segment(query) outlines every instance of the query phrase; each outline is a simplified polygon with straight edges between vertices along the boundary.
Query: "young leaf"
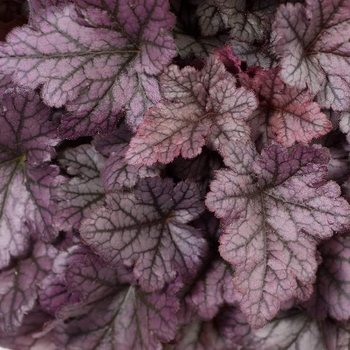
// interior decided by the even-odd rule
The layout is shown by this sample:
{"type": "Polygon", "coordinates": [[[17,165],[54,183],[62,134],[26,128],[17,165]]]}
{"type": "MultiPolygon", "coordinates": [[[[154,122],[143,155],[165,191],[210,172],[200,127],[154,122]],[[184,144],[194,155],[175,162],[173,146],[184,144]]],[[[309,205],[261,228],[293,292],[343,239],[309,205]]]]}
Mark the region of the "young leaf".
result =
{"type": "Polygon", "coordinates": [[[325,114],[321,112],[318,104],[313,102],[309,92],[305,90],[300,91],[283,83],[279,75],[279,68],[268,70],[261,70],[257,72],[251,84],[251,87],[261,99],[259,109],[255,112],[251,122],[252,128],[256,123],[255,118],[264,120],[267,127],[267,133],[269,137],[288,147],[299,141],[300,142],[308,143],[314,138],[320,137],[332,130],[332,125],[325,114]]]}
{"type": "Polygon", "coordinates": [[[282,302],[298,296],[301,292],[298,284],[306,286],[314,282],[317,266],[316,257],[316,244],[318,240],[329,238],[335,231],[345,229],[350,225],[350,205],[340,197],[340,188],[335,182],[324,182],[327,171],[328,156],[325,149],[308,147],[303,145],[298,145],[290,149],[275,145],[271,146],[263,151],[261,157],[257,157],[253,148],[243,144],[238,144],[226,155],[225,162],[231,169],[217,171],[216,178],[211,184],[211,192],[207,195],[206,206],[219,217],[223,219],[224,233],[220,238],[220,252],[224,259],[235,266],[233,282],[242,311],[248,318],[249,323],[255,328],[261,327],[276,315],[282,302]]]}
{"type": "Polygon", "coordinates": [[[176,66],[172,66],[164,73],[161,84],[164,97],[174,102],[160,103],[149,110],[131,142],[126,158],[131,164],[140,164],[151,165],[157,161],[164,163],[169,163],[180,154],[185,158],[192,158],[201,153],[201,148],[206,144],[217,148],[225,146],[233,140],[241,139],[248,140],[251,132],[245,121],[257,106],[255,95],[244,88],[236,88],[234,77],[227,73],[223,64],[214,57],[210,57],[201,72],[191,67],[186,67],[181,70],[176,66]]]}
{"type": "Polygon", "coordinates": [[[58,210],[55,220],[58,227],[62,230],[68,230],[72,228],[78,229],[82,219],[88,216],[91,210],[104,204],[105,191],[104,191],[100,177],[100,172],[105,162],[104,157],[96,151],[94,147],[89,145],[82,145],[72,149],[67,149],[58,160],[63,168],[64,167],[69,175],[73,176],[70,180],[60,186],[57,190],[57,195],[59,203],[58,210]]]}
{"type": "Polygon", "coordinates": [[[29,26],[15,29],[7,38],[7,44],[0,46],[0,70],[7,74],[13,74],[13,79],[17,84],[34,89],[41,85],[44,102],[51,106],[60,107],[66,104],[70,113],[63,119],[61,127],[62,134],[68,137],[93,134],[97,131],[107,131],[116,124],[118,113],[127,110],[129,124],[136,127],[143,113],[149,105],[158,101],[160,97],[158,83],[155,78],[170,61],[175,54],[175,46],[171,37],[166,31],[174,25],[174,19],[168,9],[167,1],[159,0],[150,3],[145,0],[138,0],[132,4],[128,1],[76,0],[76,7],[69,5],[61,9],[49,7],[46,11],[39,11],[33,17],[33,21],[39,25],[34,29],[29,26]],[[84,15],[84,21],[79,19],[79,11],[84,15]]]}
{"type": "Polygon", "coordinates": [[[0,297],[0,329],[8,333],[16,331],[22,324],[24,316],[34,307],[38,292],[37,283],[45,277],[50,271],[52,266],[53,260],[57,254],[57,250],[51,245],[47,245],[37,241],[34,247],[32,256],[24,260],[18,261],[15,267],[3,271],[0,275],[1,282],[0,297]]]}
{"type": "Polygon", "coordinates": [[[88,219],[84,220],[81,227],[81,238],[108,263],[116,267],[122,262],[127,266],[133,266],[134,275],[139,281],[142,288],[147,291],[155,291],[163,288],[164,284],[173,281],[178,274],[183,277],[193,274],[201,263],[201,257],[206,253],[206,242],[197,230],[186,224],[196,218],[204,209],[204,205],[200,202],[198,190],[194,184],[187,182],[181,182],[174,187],[172,180],[162,180],[158,178],[141,179],[134,192],[117,192],[109,194],[106,199],[108,207],[94,210],[88,219]]]}
{"type": "Polygon", "coordinates": [[[313,94],[318,94],[318,103],[325,108],[332,108],[336,110],[344,110],[350,108],[350,101],[348,97],[350,89],[350,69],[349,56],[350,44],[348,40],[350,32],[350,19],[348,15],[350,8],[350,2],[342,0],[308,0],[305,6],[301,4],[291,4],[281,5],[277,12],[274,26],[278,39],[275,45],[276,51],[282,58],[281,64],[282,68],[281,76],[286,83],[301,89],[308,87],[313,94]]]}

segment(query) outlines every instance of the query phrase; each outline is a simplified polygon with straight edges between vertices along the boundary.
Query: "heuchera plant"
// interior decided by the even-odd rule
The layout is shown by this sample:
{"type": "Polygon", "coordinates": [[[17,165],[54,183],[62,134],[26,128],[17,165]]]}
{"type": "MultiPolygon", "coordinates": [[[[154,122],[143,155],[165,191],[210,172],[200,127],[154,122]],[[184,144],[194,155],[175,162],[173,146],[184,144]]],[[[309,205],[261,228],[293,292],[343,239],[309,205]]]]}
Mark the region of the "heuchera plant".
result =
{"type": "Polygon", "coordinates": [[[0,5],[0,198],[0,345],[15,350],[240,350],[306,349],[311,350],[349,350],[350,342],[350,0],[4,0],[0,5]]]}

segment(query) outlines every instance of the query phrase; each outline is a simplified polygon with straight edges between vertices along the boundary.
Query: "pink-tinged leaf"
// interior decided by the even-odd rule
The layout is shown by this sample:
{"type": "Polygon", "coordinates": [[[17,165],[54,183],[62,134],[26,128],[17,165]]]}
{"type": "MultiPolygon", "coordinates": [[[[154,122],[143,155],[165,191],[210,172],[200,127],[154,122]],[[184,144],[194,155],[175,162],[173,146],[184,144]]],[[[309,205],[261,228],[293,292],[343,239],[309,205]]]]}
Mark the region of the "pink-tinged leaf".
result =
{"type": "Polygon", "coordinates": [[[106,191],[115,191],[123,188],[129,188],[134,187],[139,179],[141,178],[158,176],[160,171],[160,167],[154,166],[155,167],[150,167],[139,165],[139,166],[127,164],[125,160],[125,155],[132,135],[129,129],[123,124],[118,130],[113,133],[95,137],[94,143],[97,149],[105,155],[109,157],[101,172],[101,176],[104,187],[106,191]]]}
{"type": "Polygon", "coordinates": [[[350,343],[350,329],[349,325],[340,323],[330,319],[326,319],[322,321],[315,321],[299,311],[292,310],[281,315],[262,329],[254,332],[254,339],[256,343],[256,348],[263,349],[285,350],[298,349],[321,350],[348,350],[350,343]]]}
{"type": "Polygon", "coordinates": [[[279,310],[281,303],[295,297],[305,296],[304,291],[311,292],[311,288],[300,289],[299,285],[308,286],[314,282],[317,267],[316,254],[316,242],[331,237],[334,231],[348,229],[350,222],[350,205],[340,195],[340,188],[335,182],[325,182],[327,171],[328,155],[325,149],[300,145],[289,149],[276,145],[271,146],[263,151],[261,157],[254,156],[254,149],[244,144],[237,144],[224,158],[226,163],[231,169],[217,171],[216,178],[211,184],[211,192],[207,195],[206,206],[222,219],[224,234],[220,236],[220,252],[224,259],[231,263],[235,268],[233,283],[241,309],[248,318],[249,323],[255,328],[261,327],[275,316],[279,310]]]}
{"type": "Polygon", "coordinates": [[[134,274],[145,291],[154,291],[163,288],[164,284],[173,281],[178,274],[183,278],[196,272],[201,263],[201,258],[206,252],[206,242],[201,236],[200,232],[186,223],[194,219],[204,210],[204,206],[200,199],[197,187],[193,183],[181,182],[174,187],[172,180],[156,178],[140,179],[134,192],[116,192],[107,195],[106,199],[108,207],[94,210],[88,219],[84,220],[81,227],[81,238],[108,263],[117,267],[122,262],[127,266],[133,267],[134,274]]]}
{"type": "Polygon", "coordinates": [[[159,293],[145,294],[132,286],[125,285],[115,288],[113,292],[98,299],[91,303],[84,302],[62,308],[58,314],[58,318],[66,321],[54,329],[61,348],[69,350],[80,348],[87,350],[100,349],[137,350],[162,349],[161,342],[168,342],[175,337],[176,327],[176,319],[175,314],[178,308],[178,302],[174,296],[159,293]]]}
{"type": "Polygon", "coordinates": [[[318,318],[323,319],[328,315],[339,321],[347,321],[350,317],[350,238],[348,234],[343,235],[336,235],[326,242],[319,248],[322,256],[322,263],[318,270],[314,296],[306,304],[311,315],[318,318]]]}
{"type": "Polygon", "coordinates": [[[305,6],[301,4],[291,4],[281,5],[277,12],[273,29],[277,32],[277,40],[275,45],[276,51],[282,58],[282,77],[285,82],[300,89],[308,87],[314,95],[318,93],[318,103],[325,108],[332,108],[336,110],[344,110],[350,107],[349,93],[350,89],[350,60],[349,56],[350,46],[348,39],[350,32],[350,20],[348,14],[350,10],[350,2],[342,0],[308,0],[305,6]]]}
{"type": "Polygon", "coordinates": [[[68,5],[62,9],[49,8],[45,11],[38,11],[32,18],[39,25],[34,29],[29,26],[15,29],[8,37],[7,44],[0,46],[0,69],[7,74],[13,74],[13,79],[17,84],[34,89],[42,85],[42,97],[49,106],[61,107],[66,104],[69,112],[62,120],[61,131],[62,135],[73,138],[82,135],[94,134],[98,131],[106,132],[116,124],[120,112],[126,111],[129,124],[135,128],[146,108],[160,99],[159,87],[156,77],[176,53],[173,40],[167,31],[174,25],[174,16],[169,12],[167,0],[159,0],[150,3],[145,0],[138,0],[131,5],[127,0],[118,1],[93,1],[75,0],[76,6],[68,5]],[[79,12],[83,14],[83,20],[79,16],[79,12]]]}
{"type": "Polygon", "coordinates": [[[72,228],[78,229],[82,219],[87,217],[92,210],[104,204],[105,193],[100,176],[100,172],[105,163],[105,159],[100,153],[96,151],[94,147],[86,144],[77,147],[73,149],[66,149],[59,159],[60,165],[66,169],[67,173],[71,176],[70,180],[60,186],[57,190],[57,195],[59,203],[56,218],[56,225],[62,230],[68,230],[72,228]]]}
{"type": "Polygon", "coordinates": [[[181,70],[176,66],[171,66],[163,75],[161,84],[164,97],[171,101],[158,104],[147,112],[144,120],[140,125],[136,134],[131,141],[126,157],[127,161],[133,164],[153,165],[156,161],[163,163],[169,163],[180,154],[185,158],[193,158],[198,155],[205,144],[216,148],[223,147],[236,139],[249,140],[250,132],[246,120],[257,106],[255,95],[244,88],[236,88],[234,77],[227,73],[222,63],[216,57],[211,57],[201,72],[192,67],[186,67],[181,70]]]}
{"type": "Polygon", "coordinates": [[[37,242],[34,247],[33,253],[31,257],[24,260],[18,261],[14,267],[3,271],[0,275],[1,282],[0,295],[0,329],[8,333],[14,332],[21,326],[24,316],[34,307],[38,292],[37,283],[45,277],[50,272],[53,261],[58,252],[54,247],[37,242]]]}
{"type": "Polygon", "coordinates": [[[259,108],[251,119],[251,123],[252,129],[256,124],[256,118],[263,120],[267,128],[267,134],[268,138],[272,139],[288,147],[299,141],[300,142],[308,143],[314,138],[318,138],[326,134],[332,130],[332,125],[325,114],[321,112],[319,105],[312,101],[310,94],[307,90],[300,91],[295,88],[287,86],[281,79],[279,69],[275,69],[258,71],[251,84],[251,87],[261,99],[259,108]]]}

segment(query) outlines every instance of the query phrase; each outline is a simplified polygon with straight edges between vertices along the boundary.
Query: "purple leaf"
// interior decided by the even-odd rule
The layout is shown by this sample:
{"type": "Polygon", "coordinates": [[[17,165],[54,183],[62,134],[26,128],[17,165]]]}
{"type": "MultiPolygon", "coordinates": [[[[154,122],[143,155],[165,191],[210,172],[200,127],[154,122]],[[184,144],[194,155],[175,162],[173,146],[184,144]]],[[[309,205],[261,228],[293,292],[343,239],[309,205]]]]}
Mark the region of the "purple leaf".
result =
{"type": "Polygon", "coordinates": [[[346,229],[350,223],[350,206],[340,195],[340,188],[336,183],[324,180],[327,173],[328,156],[325,149],[299,145],[289,149],[275,145],[265,149],[262,153],[261,157],[257,157],[253,148],[243,144],[237,144],[224,158],[226,163],[231,169],[217,171],[216,178],[211,184],[211,192],[207,195],[206,205],[222,220],[224,233],[220,238],[220,252],[224,259],[231,263],[235,268],[233,283],[242,310],[252,327],[259,328],[276,315],[282,302],[302,295],[299,285],[308,286],[314,282],[317,267],[316,254],[316,241],[328,238],[336,231],[346,229]]]}
{"type": "Polygon", "coordinates": [[[256,73],[254,79],[251,83],[251,87],[261,99],[259,108],[251,119],[251,125],[253,129],[257,123],[255,118],[264,120],[267,130],[267,134],[270,139],[274,139],[278,142],[288,147],[299,141],[300,142],[308,143],[314,138],[320,137],[332,130],[332,125],[325,114],[321,112],[318,104],[313,102],[309,92],[304,90],[302,91],[284,84],[279,75],[279,68],[269,70],[261,70],[256,73]]]}
{"type": "Polygon", "coordinates": [[[207,350],[212,349],[219,350],[244,349],[251,350],[256,349],[253,345],[253,340],[250,335],[250,328],[246,321],[245,317],[235,308],[231,307],[227,307],[220,310],[219,315],[211,321],[205,321],[196,320],[189,325],[181,329],[175,342],[174,350],[180,350],[184,349],[189,350],[207,350]]]}
{"type": "Polygon", "coordinates": [[[297,311],[292,311],[281,315],[262,329],[254,332],[256,344],[256,348],[267,349],[298,349],[321,350],[348,350],[350,343],[350,329],[348,325],[339,323],[329,319],[322,321],[316,321],[297,311]]]}
{"type": "Polygon", "coordinates": [[[83,222],[81,228],[81,238],[108,263],[116,267],[122,262],[127,266],[133,266],[135,276],[145,291],[154,291],[163,288],[164,284],[173,281],[178,274],[183,277],[193,274],[201,263],[201,257],[206,253],[206,242],[197,230],[186,224],[196,218],[204,209],[204,205],[200,202],[198,190],[194,184],[187,182],[178,183],[175,187],[171,179],[162,180],[158,178],[141,179],[134,192],[117,192],[108,194],[106,199],[108,207],[94,210],[88,219],[83,222]]]}
{"type": "Polygon", "coordinates": [[[204,320],[211,320],[218,312],[220,307],[224,305],[225,303],[232,304],[236,301],[234,297],[234,293],[232,283],[232,277],[233,269],[221,259],[216,259],[208,266],[205,272],[202,272],[200,278],[194,284],[186,296],[186,303],[192,305],[193,308],[197,310],[197,314],[204,320]]]}
{"type": "Polygon", "coordinates": [[[18,28],[9,34],[7,43],[0,48],[0,69],[7,74],[13,74],[13,79],[17,84],[34,89],[41,85],[44,102],[51,106],[60,107],[66,104],[69,112],[64,118],[61,127],[62,136],[73,138],[82,135],[94,134],[98,131],[106,132],[115,125],[120,112],[127,111],[128,121],[133,128],[139,123],[142,115],[149,105],[158,101],[160,97],[157,79],[155,78],[170,61],[175,54],[175,46],[171,37],[167,32],[174,25],[174,18],[168,9],[167,1],[159,0],[150,3],[145,0],[138,0],[131,5],[127,0],[117,2],[97,0],[92,1],[76,0],[76,8],[71,4],[61,9],[53,8],[37,12],[33,17],[33,21],[39,24],[35,30],[29,26],[18,28]],[[84,20],[79,21],[79,9],[84,20]]]}
{"type": "Polygon", "coordinates": [[[13,88],[14,85],[13,85],[11,81],[11,77],[7,75],[0,74],[0,97],[1,101],[4,97],[4,94],[7,89],[9,88],[13,88]]]}
{"type": "Polygon", "coordinates": [[[130,130],[123,124],[118,130],[113,133],[96,137],[94,143],[97,149],[105,155],[109,157],[105,165],[102,170],[101,175],[104,187],[106,191],[116,191],[122,189],[123,187],[128,188],[134,187],[140,178],[159,176],[159,167],[148,167],[140,165],[139,166],[127,164],[125,160],[125,154],[132,136],[130,130]]]}
{"type": "Polygon", "coordinates": [[[350,143],[350,113],[348,112],[343,112],[345,113],[341,113],[339,124],[339,130],[345,134],[346,134],[346,138],[348,143],[350,143]]]}
{"type": "Polygon", "coordinates": [[[42,325],[49,321],[50,321],[50,316],[38,307],[34,307],[34,309],[27,314],[23,319],[23,323],[16,333],[13,335],[4,334],[0,334],[0,346],[11,349],[20,350],[57,350],[56,345],[52,343],[50,339],[47,337],[34,338],[33,335],[37,332],[41,331],[42,325]]]}
{"type": "Polygon", "coordinates": [[[315,286],[315,294],[311,300],[306,303],[312,316],[323,319],[328,315],[339,321],[347,321],[350,317],[350,302],[349,298],[350,292],[350,238],[348,234],[345,235],[336,235],[326,242],[319,248],[322,256],[322,263],[318,270],[317,279],[315,286]]]}
{"type": "Polygon", "coordinates": [[[175,314],[178,308],[178,302],[174,296],[159,293],[145,294],[131,286],[124,285],[114,289],[114,292],[90,303],[85,302],[67,306],[61,309],[57,316],[61,319],[66,321],[55,329],[60,346],[68,350],[72,350],[78,347],[87,350],[91,350],[96,348],[126,350],[132,349],[139,350],[155,349],[160,350],[162,347],[160,342],[167,342],[175,337],[176,325],[175,314]]]}
{"type": "Polygon", "coordinates": [[[348,97],[350,89],[350,75],[349,54],[350,44],[348,40],[350,32],[350,22],[348,14],[350,10],[350,2],[341,0],[308,0],[305,6],[301,4],[291,4],[281,5],[277,11],[274,28],[277,34],[276,51],[282,58],[282,77],[285,82],[300,89],[308,87],[313,94],[318,94],[318,102],[321,107],[337,110],[344,110],[350,108],[350,101],[348,97]]]}
{"type": "Polygon", "coordinates": [[[105,193],[100,176],[100,172],[105,162],[104,157],[96,151],[94,147],[89,145],[82,145],[72,149],[67,149],[59,159],[61,166],[65,168],[68,174],[72,176],[70,180],[60,186],[57,190],[57,195],[59,202],[58,211],[56,217],[56,223],[61,230],[68,230],[72,228],[78,229],[82,219],[88,216],[92,209],[96,208],[104,204],[105,193]]]}
{"type": "Polygon", "coordinates": [[[38,292],[37,283],[45,277],[50,271],[54,259],[57,254],[57,250],[50,245],[46,245],[38,241],[34,247],[33,253],[31,257],[17,262],[15,267],[3,271],[0,275],[1,282],[0,295],[0,329],[8,333],[14,332],[21,326],[24,316],[34,307],[38,292]]]}
{"type": "Polygon", "coordinates": [[[29,231],[46,241],[52,240],[57,235],[57,231],[52,224],[52,217],[56,206],[52,200],[52,196],[55,188],[62,178],[58,176],[58,168],[53,165],[44,165],[55,153],[53,146],[57,144],[56,133],[56,125],[48,121],[50,110],[40,102],[39,97],[34,93],[16,89],[12,89],[6,93],[3,101],[4,111],[0,120],[0,171],[1,175],[0,192],[0,234],[1,238],[0,251],[0,269],[8,264],[10,256],[17,257],[25,254],[28,246],[29,231]],[[34,230],[29,228],[35,224],[34,230]]]}
{"type": "Polygon", "coordinates": [[[200,155],[195,158],[190,160],[180,157],[176,158],[173,162],[169,164],[169,167],[173,176],[177,177],[183,180],[188,179],[192,179],[196,181],[204,182],[209,180],[213,178],[215,170],[217,170],[221,167],[222,163],[219,155],[204,148],[200,155]]]}
{"type": "Polygon", "coordinates": [[[164,97],[174,102],[160,103],[147,112],[144,120],[140,125],[135,136],[131,141],[126,160],[132,164],[138,164],[151,165],[157,161],[164,163],[169,163],[180,154],[185,158],[192,158],[198,155],[205,144],[219,148],[227,145],[233,140],[241,139],[248,140],[250,132],[246,120],[257,106],[255,95],[244,88],[236,88],[234,77],[227,73],[223,64],[215,58],[211,57],[201,72],[191,67],[186,67],[181,70],[176,66],[171,66],[163,75],[161,84],[164,97]]]}

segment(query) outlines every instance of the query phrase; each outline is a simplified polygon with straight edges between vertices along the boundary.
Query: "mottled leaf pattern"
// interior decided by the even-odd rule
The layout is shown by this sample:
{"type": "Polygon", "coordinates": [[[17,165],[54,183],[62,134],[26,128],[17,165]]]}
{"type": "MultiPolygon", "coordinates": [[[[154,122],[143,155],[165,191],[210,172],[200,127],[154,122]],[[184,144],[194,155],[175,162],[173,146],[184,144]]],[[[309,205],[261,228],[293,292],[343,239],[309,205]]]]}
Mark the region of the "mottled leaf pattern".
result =
{"type": "Polygon", "coordinates": [[[100,172],[104,165],[105,161],[104,157],[96,151],[94,147],[89,145],[82,145],[72,149],[67,149],[59,159],[60,164],[65,168],[67,172],[72,178],[58,188],[57,193],[59,202],[58,211],[56,217],[56,223],[61,230],[67,230],[71,228],[78,229],[80,223],[83,218],[87,217],[91,210],[104,204],[105,193],[100,176],[100,172]]]}
{"type": "Polygon", "coordinates": [[[134,128],[138,123],[146,107],[160,99],[158,83],[155,77],[171,59],[175,53],[175,47],[172,39],[165,31],[173,26],[174,19],[168,10],[167,0],[160,0],[150,3],[145,0],[139,0],[132,4],[125,0],[117,1],[104,1],[100,0],[88,1],[76,1],[77,9],[72,5],[67,6],[62,9],[50,8],[46,11],[38,11],[33,19],[39,25],[36,29],[26,26],[13,31],[8,37],[6,44],[0,47],[0,69],[7,74],[13,74],[14,81],[22,86],[33,88],[43,85],[42,96],[47,105],[58,107],[66,105],[70,113],[64,118],[60,132],[67,137],[76,137],[82,135],[93,134],[97,131],[106,131],[115,125],[119,113],[127,109],[129,122],[134,128]],[[81,7],[88,27],[77,22],[78,11],[81,7]]]}
{"type": "Polygon", "coordinates": [[[190,67],[186,67],[181,70],[176,66],[171,66],[163,75],[161,84],[165,98],[174,102],[162,103],[158,104],[147,113],[144,120],[140,125],[135,136],[131,141],[126,158],[131,164],[140,164],[151,165],[157,161],[164,163],[169,163],[177,156],[181,154],[184,158],[192,158],[198,155],[205,144],[211,145],[217,149],[225,146],[232,140],[243,139],[249,139],[249,130],[246,120],[257,105],[255,96],[244,88],[236,89],[235,84],[235,79],[227,73],[222,62],[211,56],[202,72],[190,67]]]}
{"type": "Polygon", "coordinates": [[[215,180],[211,183],[211,191],[207,197],[206,203],[209,209],[215,212],[217,216],[223,219],[224,233],[220,238],[220,252],[223,258],[235,266],[233,282],[242,311],[247,315],[249,323],[254,327],[259,328],[276,315],[282,303],[299,294],[299,283],[306,286],[314,282],[317,267],[316,256],[316,240],[328,239],[335,231],[347,228],[349,224],[350,205],[340,197],[340,187],[332,182],[324,182],[327,169],[328,156],[324,149],[298,145],[291,149],[275,145],[265,149],[260,157],[254,156],[254,148],[248,153],[249,145],[236,145],[224,159],[226,163],[231,169],[217,171],[215,180]]]}
{"type": "Polygon", "coordinates": [[[348,40],[350,32],[350,19],[348,15],[350,8],[350,3],[345,0],[308,0],[305,6],[301,4],[288,4],[280,6],[277,12],[274,27],[277,34],[276,51],[282,58],[282,78],[286,83],[301,89],[308,87],[314,95],[318,93],[318,103],[325,108],[332,108],[336,110],[345,110],[350,108],[349,92],[350,88],[350,60],[349,56],[350,44],[348,40]]]}
{"type": "Polygon", "coordinates": [[[133,266],[135,276],[146,291],[153,291],[161,289],[165,283],[173,281],[177,275],[186,276],[195,272],[199,265],[201,257],[206,251],[206,242],[201,236],[199,231],[186,224],[197,217],[203,211],[204,207],[199,198],[198,190],[194,184],[186,182],[182,182],[174,186],[171,180],[162,180],[158,178],[141,179],[134,192],[117,192],[107,195],[106,199],[108,207],[94,210],[81,226],[81,234],[84,241],[89,245],[110,264],[117,266],[122,262],[127,266],[133,266]]]}

